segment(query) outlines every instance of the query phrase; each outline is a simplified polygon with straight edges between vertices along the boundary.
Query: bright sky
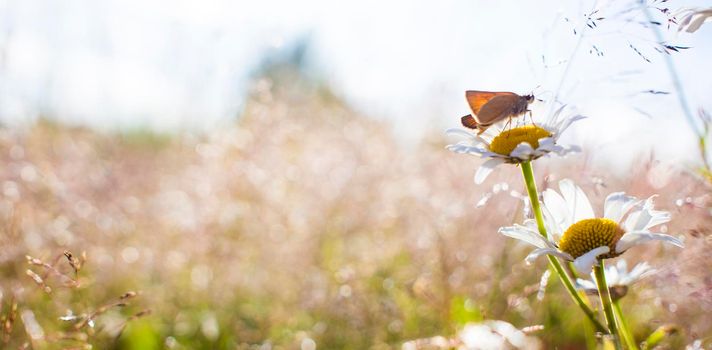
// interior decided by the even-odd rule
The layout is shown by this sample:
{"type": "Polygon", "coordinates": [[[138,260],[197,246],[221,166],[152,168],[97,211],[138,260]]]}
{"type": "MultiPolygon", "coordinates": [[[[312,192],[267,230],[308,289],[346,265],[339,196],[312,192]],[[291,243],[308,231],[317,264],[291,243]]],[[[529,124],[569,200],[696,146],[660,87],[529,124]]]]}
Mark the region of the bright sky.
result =
{"type": "MultiPolygon", "coordinates": [[[[490,1],[447,0],[434,2],[406,0],[385,1],[367,0],[345,2],[321,0],[290,1],[64,0],[0,0],[0,119],[10,123],[29,120],[48,111],[65,121],[104,128],[141,126],[162,130],[209,128],[225,123],[239,113],[249,75],[264,55],[278,51],[298,38],[311,38],[310,55],[337,92],[365,113],[398,122],[406,135],[417,136],[427,128],[455,127],[467,108],[463,95],[465,89],[513,91],[526,94],[534,90],[540,98],[551,99],[554,91],[560,91],[559,100],[577,107],[581,113],[591,117],[576,128],[571,137],[582,143],[620,153],[621,149],[654,147],[657,154],[683,160],[695,159],[695,142],[675,95],[655,95],[639,93],[644,90],[674,91],[662,57],[655,49],[651,30],[638,23],[646,19],[637,9],[637,1],[490,1]],[[584,15],[592,9],[600,10],[594,17],[606,17],[594,29],[584,29],[584,15]],[[630,48],[631,44],[653,62],[647,63],[630,48]],[[604,56],[589,53],[595,45],[604,56]]],[[[663,30],[670,43],[694,48],[672,54],[693,112],[701,106],[712,112],[712,59],[712,22],[693,34],[663,30]]],[[[675,10],[684,6],[705,5],[704,1],[689,2],[671,1],[660,5],[675,10]]]]}

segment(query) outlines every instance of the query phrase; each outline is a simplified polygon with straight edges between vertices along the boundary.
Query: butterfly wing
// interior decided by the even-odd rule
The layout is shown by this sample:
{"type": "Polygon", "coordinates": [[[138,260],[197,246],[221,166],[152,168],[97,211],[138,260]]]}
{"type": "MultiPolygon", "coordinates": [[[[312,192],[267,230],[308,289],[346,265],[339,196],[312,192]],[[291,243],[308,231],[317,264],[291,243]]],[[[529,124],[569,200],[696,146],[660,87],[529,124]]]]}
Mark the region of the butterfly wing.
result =
{"type": "Polygon", "coordinates": [[[462,125],[468,128],[473,129],[478,129],[478,124],[474,117],[471,115],[468,115],[461,117],[461,121],[462,125]]]}
{"type": "Polygon", "coordinates": [[[506,95],[519,96],[511,92],[493,92],[485,91],[467,90],[466,93],[466,98],[469,105],[474,115],[479,115],[482,107],[486,104],[493,98],[497,96],[508,96],[506,95]]]}
{"type": "Polygon", "coordinates": [[[512,93],[493,96],[485,105],[480,108],[476,118],[480,125],[481,124],[487,126],[512,116],[513,111],[518,104],[521,97],[513,93],[512,93]]]}

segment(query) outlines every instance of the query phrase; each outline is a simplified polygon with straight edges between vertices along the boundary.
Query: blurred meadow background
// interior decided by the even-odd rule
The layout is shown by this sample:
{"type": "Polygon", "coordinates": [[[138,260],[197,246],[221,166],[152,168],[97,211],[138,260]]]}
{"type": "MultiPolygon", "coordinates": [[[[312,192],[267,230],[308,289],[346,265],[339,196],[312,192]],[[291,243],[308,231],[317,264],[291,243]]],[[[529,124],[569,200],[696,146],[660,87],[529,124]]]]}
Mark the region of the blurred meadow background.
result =
{"type": "Polygon", "coordinates": [[[620,190],[642,198],[659,193],[656,205],[674,216],[663,230],[685,241],[684,250],[653,244],[626,253],[629,266],[647,260],[657,271],[635,286],[623,303],[638,340],[664,325],[669,332],[660,349],[709,348],[712,343],[712,199],[708,134],[712,104],[712,23],[690,32],[681,19],[710,4],[703,1],[453,1],[334,2],[322,1],[66,1],[0,0],[0,349],[399,349],[404,342],[435,337],[456,337],[468,323],[503,319],[535,338],[538,348],[560,349],[596,348],[583,330],[590,328],[556,279],[541,279],[546,263],[524,264],[529,249],[496,233],[499,227],[521,221],[529,212],[524,186],[515,167],[499,167],[482,186],[472,182],[481,160],[444,150],[453,140],[443,133],[469,111],[464,96],[465,89],[535,93],[540,100],[531,106],[536,118],[545,118],[553,100],[571,105],[588,118],[572,127],[564,139],[583,147],[582,155],[536,161],[539,187],[543,189],[564,178],[572,178],[590,195],[599,214],[606,194],[620,190]]]}

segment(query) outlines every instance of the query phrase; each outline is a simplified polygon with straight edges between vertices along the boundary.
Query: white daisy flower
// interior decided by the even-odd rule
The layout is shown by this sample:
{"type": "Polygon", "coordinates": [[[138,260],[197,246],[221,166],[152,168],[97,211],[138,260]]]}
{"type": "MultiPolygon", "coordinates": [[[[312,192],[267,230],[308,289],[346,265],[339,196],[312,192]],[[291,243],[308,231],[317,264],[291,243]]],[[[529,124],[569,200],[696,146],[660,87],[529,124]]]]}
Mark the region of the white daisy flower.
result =
{"type": "Polygon", "coordinates": [[[540,340],[533,336],[529,335],[524,331],[517,328],[508,322],[496,320],[486,320],[479,323],[468,323],[464,327],[456,336],[449,338],[441,336],[413,340],[405,342],[402,346],[402,350],[422,350],[426,349],[433,350],[437,349],[448,350],[452,349],[463,350],[491,350],[514,349],[537,350],[542,348],[542,344],[540,340]]]}
{"type": "Polygon", "coordinates": [[[644,201],[620,192],[610,194],[605,200],[603,217],[596,217],[589,201],[583,191],[570,180],[566,179],[559,182],[560,194],[550,188],[543,192],[543,208],[546,228],[550,238],[545,238],[539,234],[535,220],[529,219],[522,225],[501,228],[499,232],[506,236],[518,239],[533,245],[537,248],[527,256],[526,260],[529,264],[542,255],[553,255],[572,262],[581,274],[589,273],[598,260],[616,257],[632,247],[649,241],[658,240],[683,248],[683,243],[678,239],[670,235],[650,232],[650,228],[670,221],[670,213],[653,209],[653,196],[644,201]]]}
{"type": "Polygon", "coordinates": [[[487,159],[478,169],[475,175],[475,182],[480,185],[497,165],[508,163],[515,164],[530,161],[551,153],[561,156],[580,151],[579,146],[560,146],[557,142],[562,133],[574,122],[586,117],[579,115],[572,115],[559,120],[560,115],[566,106],[561,106],[546,123],[539,125],[529,124],[509,129],[504,121],[490,127],[480,135],[463,129],[448,129],[446,133],[462,136],[466,139],[454,144],[448,145],[446,149],[459,153],[472,154],[487,159]]]}
{"type": "MultiPolygon", "coordinates": [[[[655,272],[656,271],[645,262],[637,264],[632,270],[628,271],[627,267],[627,263],[625,259],[621,259],[614,265],[610,265],[605,268],[606,281],[610,291],[611,297],[614,301],[624,297],[627,293],[629,286],[641,279],[655,272]]],[[[588,294],[597,294],[598,292],[594,273],[591,273],[591,280],[579,279],[576,280],[577,287],[583,290],[588,294]]]]}
{"type": "Polygon", "coordinates": [[[693,33],[697,31],[705,22],[712,22],[712,7],[708,8],[683,8],[677,11],[674,15],[675,17],[680,18],[678,26],[678,31],[684,30],[689,33],[693,33]]]}

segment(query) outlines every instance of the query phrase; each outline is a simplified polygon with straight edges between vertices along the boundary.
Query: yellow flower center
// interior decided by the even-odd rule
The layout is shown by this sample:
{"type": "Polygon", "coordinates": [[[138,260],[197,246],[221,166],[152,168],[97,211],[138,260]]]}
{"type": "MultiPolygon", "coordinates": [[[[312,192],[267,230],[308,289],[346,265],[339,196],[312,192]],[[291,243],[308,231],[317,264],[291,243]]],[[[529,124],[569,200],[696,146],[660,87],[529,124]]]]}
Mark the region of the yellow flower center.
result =
{"type": "Polygon", "coordinates": [[[538,126],[532,125],[527,125],[507,130],[502,132],[494,138],[490,144],[490,151],[503,155],[509,155],[521,142],[526,142],[535,149],[539,146],[539,139],[551,136],[550,132],[538,126]]]}
{"type": "Polygon", "coordinates": [[[624,233],[623,229],[614,221],[606,218],[595,218],[591,219],[585,219],[577,222],[569,227],[563,235],[559,243],[559,249],[569,254],[575,259],[594,249],[603,246],[607,246],[611,249],[609,253],[600,257],[605,258],[611,258],[617,256],[615,252],[615,246],[624,233]]]}

